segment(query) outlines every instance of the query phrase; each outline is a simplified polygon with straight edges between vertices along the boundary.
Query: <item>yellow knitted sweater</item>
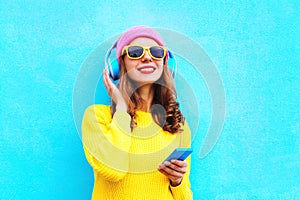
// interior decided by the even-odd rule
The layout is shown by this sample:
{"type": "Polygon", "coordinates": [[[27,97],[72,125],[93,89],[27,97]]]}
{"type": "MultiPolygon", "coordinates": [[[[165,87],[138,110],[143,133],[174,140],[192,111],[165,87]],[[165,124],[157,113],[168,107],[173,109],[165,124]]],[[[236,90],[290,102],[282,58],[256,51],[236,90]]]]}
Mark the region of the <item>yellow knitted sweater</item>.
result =
{"type": "Polygon", "coordinates": [[[151,199],[167,200],[192,199],[192,192],[190,188],[189,173],[190,175],[190,157],[186,160],[188,164],[187,172],[179,186],[172,187],[167,177],[160,173],[157,169],[164,159],[177,147],[190,147],[191,139],[190,130],[186,122],[182,127],[184,131],[179,134],[172,134],[164,130],[154,122],[151,113],[140,111],[136,111],[136,117],[135,121],[137,125],[131,132],[130,125],[131,118],[128,113],[119,111],[115,112],[111,118],[110,107],[105,105],[94,105],[87,108],[84,115],[82,123],[82,138],[84,150],[87,159],[94,171],[94,187],[92,197],[93,200],[103,200],[112,199],[116,200],[151,199]]]}

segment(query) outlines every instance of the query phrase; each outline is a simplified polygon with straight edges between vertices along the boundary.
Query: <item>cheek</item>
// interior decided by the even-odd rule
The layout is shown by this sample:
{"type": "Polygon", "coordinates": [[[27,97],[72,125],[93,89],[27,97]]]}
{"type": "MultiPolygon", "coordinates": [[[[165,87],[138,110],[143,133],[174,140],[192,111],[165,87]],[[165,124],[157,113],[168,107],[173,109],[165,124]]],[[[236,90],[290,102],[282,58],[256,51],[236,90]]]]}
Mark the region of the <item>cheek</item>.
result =
{"type": "Polygon", "coordinates": [[[137,64],[136,60],[132,60],[126,57],[126,56],[124,57],[124,61],[125,67],[127,72],[134,68],[135,68],[135,67],[137,64]]]}
{"type": "Polygon", "coordinates": [[[156,74],[160,77],[162,75],[164,68],[164,63],[162,62],[157,62],[156,64],[158,68],[157,73],[159,74],[156,74]]]}
{"type": "Polygon", "coordinates": [[[157,60],[153,60],[153,63],[157,66],[155,67],[162,68],[163,68],[164,64],[164,62],[162,59],[161,61],[157,60]]]}
{"type": "Polygon", "coordinates": [[[163,67],[164,63],[164,61],[162,60],[160,61],[155,61],[155,64],[159,67],[163,67]]]}

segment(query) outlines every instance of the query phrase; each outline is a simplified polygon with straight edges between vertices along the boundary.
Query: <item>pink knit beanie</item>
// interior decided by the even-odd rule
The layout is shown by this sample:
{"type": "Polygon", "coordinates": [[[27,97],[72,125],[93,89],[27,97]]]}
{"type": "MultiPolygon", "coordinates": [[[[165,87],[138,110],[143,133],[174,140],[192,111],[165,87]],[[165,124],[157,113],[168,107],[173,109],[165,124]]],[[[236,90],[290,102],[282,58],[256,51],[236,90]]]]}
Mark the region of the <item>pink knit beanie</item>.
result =
{"type": "Polygon", "coordinates": [[[130,44],[131,41],[139,37],[146,37],[152,39],[158,43],[159,45],[164,46],[164,42],[162,38],[159,33],[155,30],[149,27],[145,26],[135,26],[125,31],[119,38],[116,45],[116,53],[119,65],[120,63],[120,57],[122,52],[121,52],[126,45],[130,44]]]}

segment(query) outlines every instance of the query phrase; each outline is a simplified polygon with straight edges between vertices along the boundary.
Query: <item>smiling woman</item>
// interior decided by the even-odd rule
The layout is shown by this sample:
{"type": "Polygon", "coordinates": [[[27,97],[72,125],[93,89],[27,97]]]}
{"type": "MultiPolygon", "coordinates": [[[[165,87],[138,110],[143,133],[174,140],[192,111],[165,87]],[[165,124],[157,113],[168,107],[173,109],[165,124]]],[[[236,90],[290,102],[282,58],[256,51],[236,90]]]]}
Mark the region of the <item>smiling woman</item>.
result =
{"type": "Polygon", "coordinates": [[[192,199],[189,177],[190,171],[190,157],[185,160],[173,160],[162,162],[176,147],[191,147],[191,134],[187,123],[180,110],[176,99],[177,95],[173,78],[168,65],[168,59],[172,59],[172,54],[167,48],[158,32],[151,28],[143,26],[137,26],[128,30],[120,36],[113,48],[116,48],[118,65],[117,74],[115,70],[111,70],[112,66],[107,66],[103,73],[103,79],[105,87],[112,100],[111,105],[92,105],[86,109],[82,123],[82,139],[86,157],[93,169],[95,181],[92,199],[192,199]],[[116,86],[110,78],[119,77],[119,82],[116,86]]]}
{"type": "MultiPolygon", "coordinates": [[[[160,54],[158,58],[153,56],[150,50],[146,50],[142,47],[142,53],[139,57],[136,46],[131,46],[127,46],[127,50],[123,49],[128,53],[123,57],[125,68],[124,72],[126,72],[128,76],[131,80],[144,87],[148,84],[152,84],[160,78],[163,72],[163,68],[164,62],[163,60],[165,56],[164,49],[157,46],[158,44],[153,40],[148,38],[142,37],[133,40],[129,45],[146,45],[151,47],[148,49],[157,49],[151,51],[162,51],[155,54],[160,54]],[[132,47],[135,49],[131,50],[132,47]]],[[[152,85],[147,85],[150,86],[152,85]]]]}

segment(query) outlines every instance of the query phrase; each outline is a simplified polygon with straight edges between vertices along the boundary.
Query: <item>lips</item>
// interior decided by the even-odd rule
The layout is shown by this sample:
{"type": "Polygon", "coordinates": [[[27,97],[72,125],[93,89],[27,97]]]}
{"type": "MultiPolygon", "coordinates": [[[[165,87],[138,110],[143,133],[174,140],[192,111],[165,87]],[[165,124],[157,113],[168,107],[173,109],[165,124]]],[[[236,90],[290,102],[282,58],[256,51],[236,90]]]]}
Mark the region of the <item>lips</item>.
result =
{"type": "Polygon", "coordinates": [[[140,71],[141,73],[148,74],[152,73],[157,69],[155,67],[151,66],[143,66],[145,67],[141,67],[136,70],[140,71]]]}

